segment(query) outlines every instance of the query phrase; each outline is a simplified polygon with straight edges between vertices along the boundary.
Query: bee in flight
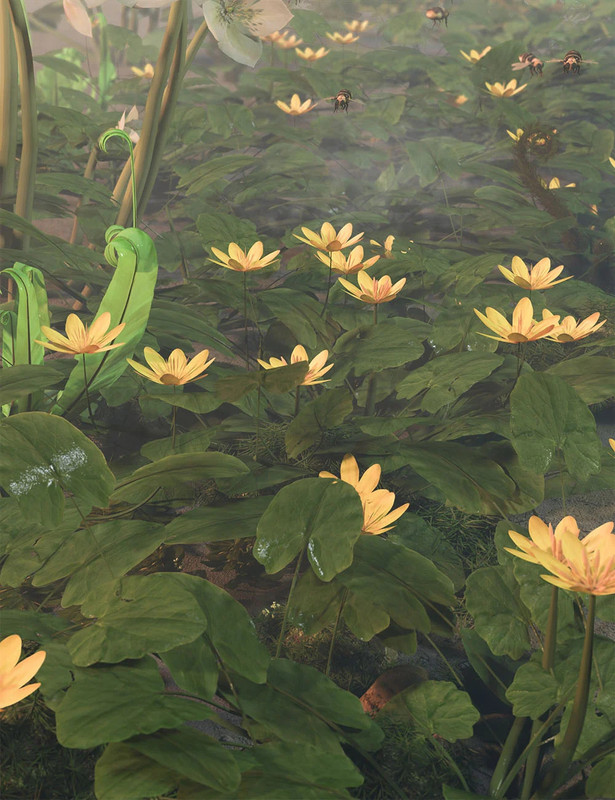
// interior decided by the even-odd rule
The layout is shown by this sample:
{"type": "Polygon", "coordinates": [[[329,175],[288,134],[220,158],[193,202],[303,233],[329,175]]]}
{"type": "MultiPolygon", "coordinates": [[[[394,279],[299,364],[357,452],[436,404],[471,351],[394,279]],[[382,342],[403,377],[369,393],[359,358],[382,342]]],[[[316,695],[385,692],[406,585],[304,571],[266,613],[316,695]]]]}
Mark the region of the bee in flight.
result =
{"type": "Polygon", "coordinates": [[[327,100],[334,100],[334,112],[341,110],[347,113],[350,103],[352,99],[352,95],[350,91],[346,89],[343,89],[338,91],[336,95],[324,99],[327,100]]]}
{"type": "Polygon", "coordinates": [[[447,20],[450,13],[449,11],[440,7],[434,7],[427,10],[425,16],[433,21],[433,27],[438,23],[442,23],[444,20],[446,27],[448,24],[447,20]]]}
{"type": "Polygon", "coordinates": [[[520,70],[525,68],[529,68],[530,75],[532,76],[536,74],[540,75],[542,78],[544,62],[531,52],[526,52],[518,56],[518,61],[511,65],[513,70],[520,70]]]}
{"type": "Polygon", "coordinates": [[[571,50],[566,53],[563,59],[552,59],[551,63],[562,63],[564,73],[571,73],[579,75],[581,70],[582,63],[589,64],[587,63],[595,64],[598,62],[584,60],[579,51],[571,50]]]}

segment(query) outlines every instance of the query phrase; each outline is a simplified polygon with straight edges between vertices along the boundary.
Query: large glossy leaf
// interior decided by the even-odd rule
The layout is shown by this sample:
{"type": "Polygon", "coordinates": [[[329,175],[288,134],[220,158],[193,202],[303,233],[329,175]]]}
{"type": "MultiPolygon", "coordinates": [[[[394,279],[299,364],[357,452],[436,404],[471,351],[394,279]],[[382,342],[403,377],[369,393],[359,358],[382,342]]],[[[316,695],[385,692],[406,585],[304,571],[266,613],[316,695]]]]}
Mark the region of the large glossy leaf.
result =
{"type": "Polygon", "coordinates": [[[473,727],[481,715],[473,705],[468,694],[451,682],[428,680],[410,687],[399,693],[386,704],[382,713],[399,717],[410,717],[413,725],[426,737],[437,735],[451,742],[472,737],[473,727]]]}
{"type": "Polygon", "coordinates": [[[229,477],[248,472],[248,468],[236,457],[218,452],[207,452],[203,453],[188,453],[168,456],[138,469],[132,475],[121,482],[111,496],[111,502],[116,503],[122,501],[136,503],[142,502],[159,489],[170,489],[195,482],[203,482],[212,478],[229,477]]]}
{"type": "MultiPolygon", "coordinates": [[[[96,316],[108,311],[111,316],[110,328],[125,322],[125,327],[116,341],[121,341],[124,346],[99,354],[89,354],[87,361],[87,373],[90,391],[113,384],[128,367],[126,359],[132,357],[145,332],[157,278],[158,266],[156,251],[152,240],[144,231],[134,228],[123,229],[111,226],[106,233],[107,246],[105,256],[109,264],[115,268],[115,272],[99,305],[96,316]]],[[[79,363],[73,370],[52,412],[65,415],[84,402],[85,394],[82,363],[79,363]]]]}
{"type": "Polygon", "coordinates": [[[154,551],[163,540],[165,528],[157,523],[135,520],[111,520],[105,523],[89,526],[67,538],[64,542],[33,578],[33,585],[42,586],[66,577],[70,578],[64,591],[62,605],[66,607],[85,602],[89,594],[98,592],[104,584],[113,583],[154,551]]]}
{"type": "Polygon", "coordinates": [[[581,356],[576,358],[561,361],[548,368],[547,373],[561,378],[574,389],[584,403],[593,404],[602,402],[613,396],[615,380],[615,359],[605,356],[581,356]]]}
{"type": "Polygon", "coordinates": [[[309,447],[321,441],[323,436],[326,431],[341,424],[352,411],[352,397],[346,389],[329,389],[319,397],[305,405],[289,426],[286,433],[286,447],[290,457],[295,458],[309,447]]]}
{"type": "Polygon", "coordinates": [[[310,350],[317,347],[318,343],[326,341],[327,335],[326,325],[321,316],[322,305],[306,294],[287,288],[280,288],[263,291],[259,293],[259,302],[263,304],[273,318],[283,323],[292,333],[298,342],[310,350]]]}
{"type": "Polygon", "coordinates": [[[611,753],[592,766],[592,769],[586,784],[586,794],[588,798],[596,798],[596,800],[613,800],[615,797],[615,754],[611,753]]]}
{"type": "Polygon", "coordinates": [[[512,442],[523,466],[545,474],[553,465],[557,467],[562,456],[569,472],[583,479],[594,473],[599,472],[602,446],[596,434],[596,424],[592,413],[574,390],[560,377],[544,372],[521,376],[511,395],[511,420],[512,442]]]}
{"type": "Polygon", "coordinates": [[[202,636],[194,641],[177,647],[164,653],[163,659],[170,671],[173,679],[178,686],[192,695],[208,700],[212,698],[217,688],[219,667],[215,652],[202,636]]]}
{"type": "Polygon", "coordinates": [[[519,587],[507,568],[500,566],[479,568],[468,577],[466,584],[466,603],[468,610],[474,618],[476,630],[487,643],[494,655],[508,655],[518,660],[531,646],[528,631],[529,613],[519,598],[519,587]]]}
{"type": "Polygon", "coordinates": [[[179,774],[161,765],[124,743],[111,743],[106,747],[104,752],[98,760],[95,769],[95,789],[97,800],[139,800],[166,794],[175,788],[180,778],[179,774]]]}
{"type": "Polygon", "coordinates": [[[179,645],[193,641],[204,632],[207,624],[205,615],[189,589],[184,585],[182,579],[190,576],[156,573],[144,576],[131,576],[122,579],[118,586],[119,595],[110,588],[98,599],[89,598],[85,614],[98,617],[93,624],[77,632],[68,643],[75,665],[87,666],[99,661],[114,663],[129,658],[139,658],[150,652],[163,652],[179,645]]]}
{"type": "Polygon", "coordinates": [[[148,657],[128,665],[118,665],[111,667],[99,667],[76,671],[74,683],[69,688],[64,699],[56,711],[57,736],[60,743],[66,747],[86,749],[110,742],[118,742],[139,734],[148,734],[163,728],[179,728],[185,721],[211,718],[213,714],[205,704],[165,693],[163,680],[153,659],[148,657]]]}
{"type": "Polygon", "coordinates": [[[358,493],[348,483],[320,478],[311,478],[295,482],[279,491],[258,523],[256,543],[253,550],[255,558],[264,565],[268,573],[278,572],[288,564],[305,548],[312,568],[321,579],[328,581],[351,564],[354,544],[360,536],[363,523],[363,509],[358,493]]]}
{"type": "Polygon", "coordinates": [[[168,544],[178,543],[185,544],[245,538],[256,535],[256,528],[259,520],[271,502],[271,497],[265,496],[231,502],[223,506],[207,506],[188,511],[166,525],[164,541],[168,544]]]}
{"type": "Polygon", "coordinates": [[[450,404],[475,384],[489,375],[504,362],[504,357],[491,353],[464,352],[440,356],[413,371],[397,387],[398,397],[409,399],[421,392],[426,391],[421,400],[421,409],[434,414],[445,405],[450,404]]]}
{"type": "Polygon", "coordinates": [[[62,373],[49,365],[35,364],[22,364],[17,366],[3,368],[0,373],[0,405],[11,402],[17,399],[57,384],[62,378],[62,373]]]}
{"type": "Polygon", "coordinates": [[[67,421],[38,411],[16,415],[0,421],[0,450],[3,455],[0,465],[0,484],[6,492],[17,500],[22,513],[28,520],[55,525],[62,520],[65,504],[65,493],[70,493],[81,514],[86,515],[93,506],[105,507],[114,481],[113,475],[107,466],[103,455],[87,437],[67,421]]]}

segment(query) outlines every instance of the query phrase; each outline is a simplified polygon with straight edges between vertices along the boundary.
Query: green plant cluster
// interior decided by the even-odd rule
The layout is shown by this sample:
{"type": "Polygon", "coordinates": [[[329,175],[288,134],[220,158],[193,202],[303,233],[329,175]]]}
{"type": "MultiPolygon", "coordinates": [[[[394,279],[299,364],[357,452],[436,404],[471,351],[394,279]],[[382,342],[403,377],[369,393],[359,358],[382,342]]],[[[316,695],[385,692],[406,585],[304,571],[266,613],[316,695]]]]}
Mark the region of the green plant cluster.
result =
{"type": "MultiPolygon", "coordinates": [[[[595,600],[553,589],[540,578],[545,569],[510,556],[508,530],[526,531],[510,519],[551,498],[572,494],[615,487],[615,454],[600,442],[592,409],[611,404],[615,395],[614,198],[612,83],[606,70],[612,3],[598,0],[587,14],[538,0],[523,5],[469,0],[451,7],[447,26],[432,27],[423,9],[392,3],[348,2],[294,10],[291,28],[307,45],[331,50],[311,65],[271,43],[254,71],[226,59],[209,34],[193,48],[186,0],[176,0],[160,28],[138,35],[139,11],[115,27],[99,15],[95,41],[101,72],[92,77],[84,53],[61,51],[37,59],[38,167],[30,208],[10,184],[0,192],[2,368],[0,372],[0,571],[2,636],[15,633],[48,652],[36,679],[65,749],[105,748],[96,763],[94,789],[97,800],[261,798],[405,797],[409,776],[435,768],[446,800],[549,797],[566,782],[582,797],[613,797],[613,647],[599,634],[594,640],[586,709],[576,696],[595,600]],[[413,655],[420,640],[459,635],[472,673],[505,719],[489,788],[475,786],[457,751],[488,718],[454,667],[448,680],[421,679],[401,689],[373,718],[330,668],[338,635],[413,655]],[[494,308],[507,317],[528,291],[503,280],[496,268],[516,255],[531,264],[547,256],[572,279],[530,295],[536,320],[544,311],[581,320],[598,311],[606,323],[592,335],[569,342],[495,342],[474,311],[494,308]],[[153,554],[238,543],[241,557],[280,582],[283,610],[275,654],[262,642],[246,609],[226,590],[168,560],[161,570],[153,554]],[[406,282],[393,298],[370,309],[342,289],[330,267],[297,238],[326,224],[353,226],[367,257],[381,256],[364,275],[406,282]],[[411,506],[384,535],[367,534],[363,499],[349,482],[318,477],[321,470],[338,475],[345,454],[382,469],[381,486],[411,506]],[[69,359],[45,357],[43,328],[62,328],[71,305],[89,323],[108,311],[122,346],[69,359]],[[127,365],[148,347],[162,354],[208,350],[215,362],[188,384],[150,382],[127,365]],[[550,63],[515,97],[491,97],[484,84],[512,79],[511,63],[531,47],[546,60],[561,58],[573,44],[590,62],[575,76],[550,63]],[[425,518],[433,503],[459,517],[493,521],[495,558],[470,555],[425,518]],[[144,112],[133,167],[119,145],[97,150],[99,138],[134,103],[144,112]],[[233,243],[246,251],[259,240],[276,262],[241,275],[213,260],[233,243]],[[289,630],[304,638],[332,633],[324,670],[299,661],[285,636],[289,630]],[[257,359],[289,358],[296,345],[333,363],[322,384],[310,384],[305,360],[263,370],[257,359]],[[325,35],[354,17],[371,20],[355,45],[335,45],[325,35]],[[274,105],[295,93],[321,103],[295,118],[274,105]],[[35,221],[50,216],[75,222],[67,239],[43,232],[35,221]],[[151,59],[167,86],[131,74],[151,59]],[[332,99],[343,86],[353,93],[348,112],[334,112],[332,99]],[[457,52],[489,46],[491,50],[472,65],[457,52]],[[579,731],[563,769],[557,755],[569,751],[571,729],[579,731]],[[386,771],[378,763],[383,754],[402,766],[386,771]],[[406,768],[401,755],[414,746],[418,755],[406,768]]],[[[596,615],[613,622],[612,597],[597,598],[596,615]]],[[[56,12],[29,21],[45,27],[56,12]]],[[[27,150],[26,116],[18,144],[27,150]]]]}

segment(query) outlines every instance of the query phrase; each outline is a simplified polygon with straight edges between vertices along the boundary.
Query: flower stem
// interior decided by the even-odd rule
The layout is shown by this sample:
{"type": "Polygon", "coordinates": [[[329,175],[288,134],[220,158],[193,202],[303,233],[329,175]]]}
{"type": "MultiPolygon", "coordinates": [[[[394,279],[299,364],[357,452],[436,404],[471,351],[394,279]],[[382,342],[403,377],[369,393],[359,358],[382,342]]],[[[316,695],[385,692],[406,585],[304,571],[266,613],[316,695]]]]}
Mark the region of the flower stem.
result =
{"type": "Polygon", "coordinates": [[[325,675],[329,676],[334,646],[342,614],[348,594],[348,588],[344,588],[341,599],[331,639],[325,671],[325,675]]]}
{"type": "Polygon", "coordinates": [[[588,605],[584,643],[572,711],[562,742],[555,752],[555,757],[538,790],[534,796],[535,800],[542,798],[549,798],[562,782],[571,763],[584,725],[587,708],[591,676],[596,599],[595,595],[590,595],[588,605]]]}
{"type": "Polygon", "coordinates": [[[247,302],[247,272],[243,271],[243,305],[244,327],[244,343],[245,353],[246,369],[249,369],[249,352],[248,329],[247,302]]]}
{"type": "Polygon", "coordinates": [[[294,417],[298,416],[300,405],[300,387],[299,384],[296,388],[295,396],[294,417]]]}
{"type": "Polygon", "coordinates": [[[332,252],[329,252],[329,268],[327,288],[326,295],[322,311],[320,316],[323,317],[327,308],[331,286],[332,278],[332,252]]]}
{"type": "MultiPolygon", "coordinates": [[[[174,451],[175,447],[176,437],[176,421],[177,407],[174,402],[173,406],[172,421],[172,450],[174,451]]],[[[173,391],[174,399],[175,401],[176,388],[173,384],[173,391]]]]}
{"type": "Polygon", "coordinates": [[[289,592],[276,649],[275,658],[279,658],[281,653],[284,637],[286,632],[287,620],[293,594],[299,574],[301,566],[307,547],[307,538],[298,557],[289,592]]]}
{"type": "Polygon", "coordinates": [[[96,430],[96,424],[95,424],[91,407],[87,377],[86,364],[85,354],[82,354],[82,358],[84,378],[84,387],[86,398],[89,416],[92,425],[96,430]]]}
{"type": "Polygon", "coordinates": [[[523,717],[516,717],[508,734],[492,776],[489,793],[493,797],[498,797],[498,794],[507,775],[509,766],[514,756],[517,746],[519,738],[525,726],[527,718],[523,717]]]}

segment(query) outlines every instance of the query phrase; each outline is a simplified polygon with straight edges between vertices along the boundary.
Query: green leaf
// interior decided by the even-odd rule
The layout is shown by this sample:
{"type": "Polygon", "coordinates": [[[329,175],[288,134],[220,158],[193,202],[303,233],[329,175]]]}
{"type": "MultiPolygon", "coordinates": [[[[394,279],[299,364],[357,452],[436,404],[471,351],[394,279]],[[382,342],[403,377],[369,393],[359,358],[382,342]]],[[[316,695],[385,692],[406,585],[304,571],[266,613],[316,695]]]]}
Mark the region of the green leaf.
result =
{"type": "Polygon", "coordinates": [[[47,642],[71,625],[68,621],[54,614],[26,610],[2,608],[2,624],[3,632],[19,635],[23,639],[37,642],[41,644],[47,642]]]}
{"type": "Polygon", "coordinates": [[[555,677],[552,670],[545,670],[535,659],[519,667],[511,684],[506,692],[506,697],[513,707],[513,712],[516,717],[529,717],[533,720],[537,719],[557,702],[558,694],[558,682],[555,677]]]}
{"type": "Polygon", "coordinates": [[[124,502],[138,503],[144,501],[160,488],[169,489],[195,482],[200,482],[219,477],[229,477],[248,472],[248,468],[236,457],[218,452],[206,452],[204,453],[187,453],[168,456],[138,469],[128,478],[119,483],[111,498],[111,503],[124,502]]]}
{"type": "Polygon", "coordinates": [[[468,513],[489,513],[492,498],[510,498],[516,489],[515,484],[498,464],[469,447],[454,443],[431,442],[427,445],[406,445],[400,452],[404,459],[422,477],[434,484],[444,495],[449,503],[468,513]]]}
{"type": "Polygon", "coordinates": [[[34,586],[43,586],[66,577],[70,577],[62,598],[63,607],[83,603],[91,592],[97,593],[103,583],[114,582],[152,553],[163,540],[165,528],[157,523],[135,520],[111,520],[105,523],[91,526],[76,532],[66,540],[34,576],[32,582],[34,586]]]}
{"type": "Polygon", "coordinates": [[[519,586],[505,567],[493,566],[478,569],[467,578],[466,585],[466,603],[468,610],[474,618],[476,630],[487,643],[494,655],[508,655],[517,660],[531,647],[528,632],[529,613],[519,599],[519,586]]]}
{"type": "Polygon", "coordinates": [[[22,364],[17,366],[5,367],[1,370],[0,405],[11,402],[17,399],[57,384],[63,377],[62,373],[50,366],[39,364],[22,364]]]}
{"type": "Polygon", "coordinates": [[[235,478],[219,479],[217,485],[221,492],[229,496],[241,496],[249,492],[257,492],[261,490],[309,476],[310,472],[293,465],[281,464],[270,466],[264,466],[254,461],[246,461],[247,465],[250,469],[250,473],[240,475],[235,478]]]}
{"type": "Polygon", "coordinates": [[[279,491],[259,521],[257,529],[257,538],[253,553],[256,559],[263,564],[268,573],[276,573],[292,561],[305,546],[312,567],[319,577],[327,581],[351,564],[353,547],[360,535],[363,522],[363,511],[361,501],[355,489],[347,483],[320,478],[310,478],[294,482],[279,491]]]}
{"type": "Polygon", "coordinates": [[[177,346],[177,339],[183,339],[190,343],[197,342],[207,348],[211,348],[233,360],[235,354],[232,343],[215,327],[206,322],[200,309],[198,311],[176,301],[154,299],[147,327],[149,331],[156,337],[160,345],[170,347],[177,346]]]}
{"type": "Polygon", "coordinates": [[[255,161],[252,155],[237,155],[231,154],[208,159],[204,162],[190,170],[179,182],[179,187],[184,189],[189,196],[198,192],[219,180],[224,179],[238,171],[255,165],[255,161]]]}
{"type": "Polygon", "coordinates": [[[216,409],[224,402],[213,392],[207,392],[173,393],[153,393],[145,395],[147,398],[156,401],[161,401],[170,405],[179,407],[200,414],[206,414],[216,409]]]}
{"type": "Polygon", "coordinates": [[[82,433],[67,421],[41,412],[30,412],[16,415],[0,421],[0,449],[5,455],[0,465],[0,484],[8,494],[16,499],[25,518],[31,521],[57,525],[64,515],[65,493],[70,493],[82,514],[86,516],[93,506],[105,507],[114,482],[114,478],[98,448],[82,433]]]}
{"type": "Polygon", "coordinates": [[[175,438],[175,443],[173,446],[173,436],[150,441],[141,447],[140,454],[152,461],[156,461],[170,455],[176,454],[195,453],[201,453],[207,450],[211,441],[212,435],[209,431],[200,429],[177,435],[175,438]]]}
{"type": "Polygon", "coordinates": [[[296,363],[268,370],[253,371],[221,378],[216,383],[216,394],[222,401],[235,402],[260,386],[276,394],[283,394],[293,389],[302,383],[308,371],[308,361],[296,363]]]}
{"type": "Polygon", "coordinates": [[[487,687],[503,702],[507,702],[505,693],[515,674],[518,665],[506,656],[494,656],[484,639],[472,628],[462,628],[460,633],[466,655],[473,669],[487,687]]]}
{"type": "Polygon", "coordinates": [[[412,686],[395,695],[385,706],[382,713],[406,719],[409,714],[414,726],[426,737],[437,735],[450,742],[470,738],[473,734],[473,727],[480,718],[480,713],[473,705],[468,694],[450,682],[428,680],[412,686]]]}
{"type": "Polygon", "coordinates": [[[304,293],[287,288],[279,288],[261,291],[258,296],[259,302],[263,304],[273,318],[284,324],[301,344],[309,350],[317,347],[319,340],[326,341],[327,335],[327,327],[321,316],[322,305],[304,293]]]}
{"type": "Polygon", "coordinates": [[[596,424],[592,413],[574,390],[560,377],[545,373],[533,373],[520,377],[511,395],[511,419],[512,443],[519,456],[522,465],[544,474],[555,464],[559,453],[563,454],[568,471],[584,479],[600,471],[600,463],[602,446],[596,434],[596,424]]]}
{"type": "Polygon", "coordinates": [[[97,800],[140,800],[170,793],[176,786],[180,776],[175,772],[166,768],[143,755],[124,743],[111,743],[106,747],[104,752],[97,762],[95,769],[95,791],[97,800]]]}
{"type": "Polygon", "coordinates": [[[246,538],[255,535],[258,522],[271,502],[271,497],[266,496],[236,501],[220,507],[207,506],[188,511],[166,525],[164,540],[168,544],[186,544],[246,538]]]}
{"type": "MultiPolygon", "coordinates": [[[[158,273],[158,262],[155,248],[151,239],[144,231],[134,228],[121,229],[114,226],[107,230],[105,257],[115,271],[96,312],[97,317],[107,311],[111,316],[110,329],[124,322],[126,326],[116,340],[122,342],[122,346],[102,353],[89,354],[86,361],[89,392],[113,384],[122,374],[128,366],[126,359],[132,357],[135,349],[142,339],[148,320],[158,273]]],[[[85,402],[84,380],[82,363],[78,363],[71,373],[63,391],[51,413],[66,414],[85,402]]]]}
{"type": "Polygon", "coordinates": [[[221,249],[227,248],[229,242],[234,241],[241,247],[245,249],[253,244],[258,238],[257,229],[253,222],[220,211],[200,213],[196,220],[196,226],[205,247],[209,248],[212,244],[221,249]]]}
{"type": "Polygon", "coordinates": [[[444,800],[490,800],[489,796],[480,795],[454,787],[443,784],[442,788],[444,800]]]}
{"type": "Polygon", "coordinates": [[[607,755],[597,763],[593,765],[585,787],[586,796],[589,798],[595,798],[598,800],[613,800],[615,797],[615,754],[612,753],[607,755]]]}
{"type": "Polygon", "coordinates": [[[216,690],[218,681],[218,663],[214,652],[201,636],[194,641],[174,648],[164,653],[163,659],[170,671],[173,679],[180,688],[195,696],[208,700],[212,698],[216,690]]]}
{"type": "MultiPolygon", "coordinates": [[[[169,573],[156,573],[144,576],[124,577],[118,585],[120,597],[110,591],[99,599],[97,606],[90,598],[87,609],[83,609],[84,614],[99,617],[93,624],[77,632],[69,641],[69,649],[76,665],[85,666],[101,661],[113,663],[128,658],[139,658],[148,653],[165,651],[195,640],[206,628],[206,617],[191,592],[176,575],[169,573]]],[[[181,574],[180,579],[189,577],[181,574]]]]}
{"type": "Polygon", "coordinates": [[[76,671],[75,679],[56,711],[57,738],[64,747],[86,749],[110,742],[122,741],[138,734],[149,734],[162,728],[179,728],[185,721],[211,718],[214,714],[204,704],[167,694],[155,661],[149,657],[126,666],[100,667],[76,671]]]}
{"type": "MultiPolygon", "coordinates": [[[[12,278],[16,286],[16,326],[8,360],[13,366],[19,364],[42,364],[45,350],[43,344],[37,344],[35,340],[42,339],[41,325],[49,325],[49,313],[47,305],[47,297],[43,273],[39,269],[17,262],[14,266],[1,271],[12,278]]],[[[7,359],[7,352],[3,341],[3,362],[7,359]]]]}
{"type": "Polygon", "coordinates": [[[504,357],[491,353],[463,352],[436,357],[423,366],[414,370],[397,387],[397,397],[410,399],[422,391],[427,390],[421,401],[421,409],[435,414],[444,406],[453,402],[476,383],[489,375],[504,362],[504,357]]]}
{"type": "Polygon", "coordinates": [[[599,403],[612,397],[615,392],[614,386],[615,380],[615,359],[604,356],[581,356],[576,358],[561,361],[548,369],[547,373],[561,378],[574,389],[584,403],[591,404],[599,403]]]}
{"type": "Polygon", "coordinates": [[[339,388],[327,390],[317,398],[304,406],[288,427],[285,438],[287,451],[291,458],[296,458],[306,449],[320,440],[326,431],[341,424],[352,411],[352,398],[348,390],[339,388]]]}
{"type": "Polygon", "coordinates": [[[237,788],[240,782],[240,772],[232,753],[219,742],[193,728],[184,727],[179,730],[159,731],[152,735],[135,737],[130,740],[130,746],[139,752],[168,769],[172,769],[189,779],[211,787],[225,795],[237,788]]]}

